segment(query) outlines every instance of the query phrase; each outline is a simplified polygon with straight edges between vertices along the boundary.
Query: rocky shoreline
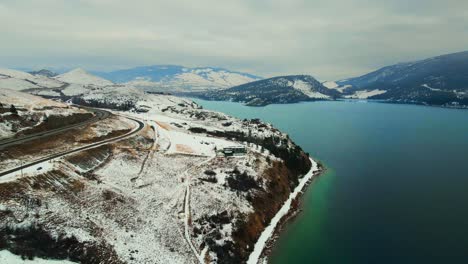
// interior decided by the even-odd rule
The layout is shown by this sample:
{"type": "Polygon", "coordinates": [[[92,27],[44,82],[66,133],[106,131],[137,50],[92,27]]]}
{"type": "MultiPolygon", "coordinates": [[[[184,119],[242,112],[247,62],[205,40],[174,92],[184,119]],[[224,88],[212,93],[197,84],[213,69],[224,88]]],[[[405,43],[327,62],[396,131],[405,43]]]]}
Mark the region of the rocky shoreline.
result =
{"type": "Polygon", "coordinates": [[[252,264],[261,263],[266,263],[278,238],[284,227],[288,223],[298,215],[301,210],[300,207],[302,198],[309,185],[319,176],[325,171],[324,166],[320,162],[310,159],[312,163],[311,171],[304,176],[299,183],[296,188],[301,188],[293,191],[290,195],[295,195],[291,201],[286,200],[281,209],[277,213],[262,233],[257,242],[258,242],[266,237],[266,241],[263,246],[255,244],[255,248],[247,262],[252,264]],[[267,229],[272,227],[269,225],[273,225],[273,231],[267,229]],[[288,210],[286,214],[284,214],[284,209],[288,210]],[[279,218],[276,223],[274,218],[279,218]],[[303,178],[308,177],[308,180],[303,178]],[[307,174],[311,173],[311,175],[307,174]]]}
{"type": "Polygon", "coordinates": [[[305,193],[308,189],[311,184],[319,177],[323,175],[326,171],[326,167],[319,161],[314,161],[318,163],[319,170],[315,173],[313,177],[309,180],[301,191],[299,196],[294,199],[292,203],[292,207],[286,216],[285,215],[279,223],[273,234],[268,241],[259,259],[258,263],[268,263],[268,260],[271,256],[273,250],[276,245],[277,240],[278,240],[287,224],[289,224],[296,219],[303,210],[302,205],[303,207],[303,198],[305,193]]]}

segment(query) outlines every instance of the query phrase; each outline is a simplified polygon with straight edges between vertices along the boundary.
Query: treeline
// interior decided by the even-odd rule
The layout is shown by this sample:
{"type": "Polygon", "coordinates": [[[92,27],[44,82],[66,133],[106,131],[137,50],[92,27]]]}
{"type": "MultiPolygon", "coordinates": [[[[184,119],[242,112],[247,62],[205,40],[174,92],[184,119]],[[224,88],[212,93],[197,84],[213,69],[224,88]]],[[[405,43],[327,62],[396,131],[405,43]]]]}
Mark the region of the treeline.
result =
{"type": "MultiPolygon", "coordinates": [[[[205,133],[212,136],[225,138],[229,139],[233,139],[237,141],[246,142],[258,145],[267,150],[276,157],[280,158],[284,161],[287,168],[295,175],[304,175],[311,169],[311,163],[307,154],[303,152],[302,148],[291,142],[293,147],[289,147],[290,139],[277,136],[261,137],[253,135],[249,132],[247,133],[240,131],[209,131],[203,128],[194,127],[189,129],[192,133],[205,133]]],[[[299,179],[295,178],[293,183],[297,185],[299,179]]]]}
{"type": "Polygon", "coordinates": [[[4,113],[9,112],[13,114],[14,115],[18,115],[18,111],[16,107],[12,104],[8,107],[9,106],[2,104],[0,101],[0,113],[4,113]]]}
{"type": "Polygon", "coordinates": [[[128,111],[136,108],[135,102],[131,101],[119,102],[120,103],[113,102],[106,100],[100,101],[102,100],[84,100],[83,98],[79,97],[75,97],[71,99],[74,104],[86,106],[100,108],[104,108],[117,110],[124,111],[128,111]]]}

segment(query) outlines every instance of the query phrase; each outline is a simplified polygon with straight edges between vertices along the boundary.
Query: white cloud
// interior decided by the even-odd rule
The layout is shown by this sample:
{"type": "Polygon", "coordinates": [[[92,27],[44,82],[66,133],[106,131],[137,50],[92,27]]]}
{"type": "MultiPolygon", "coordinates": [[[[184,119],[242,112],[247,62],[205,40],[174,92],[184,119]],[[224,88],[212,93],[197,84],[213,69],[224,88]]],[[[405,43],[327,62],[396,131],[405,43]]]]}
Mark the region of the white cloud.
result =
{"type": "Polygon", "coordinates": [[[309,73],[321,79],[336,79],[355,75],[389,63],[463,50],[468,46],[467,32],[468,20],[466,14],[468,1],[449,0],[444,2],[432,0],[397,1],[353,0],[349,1],[327,0],[318,1],[248,0],[221,1],[217,0],[151,0],[129,1],[107,0],[1,0],[0,5],[0,30],[1,40],[0,59],[4,67],[32,67],[42,65],[71,67],[80,66],[92,69],[109,69],[148,64],[184,64],[188,66],[212,65],[241,70],[249,70],[264,76],[294,73],[309,73]]]}

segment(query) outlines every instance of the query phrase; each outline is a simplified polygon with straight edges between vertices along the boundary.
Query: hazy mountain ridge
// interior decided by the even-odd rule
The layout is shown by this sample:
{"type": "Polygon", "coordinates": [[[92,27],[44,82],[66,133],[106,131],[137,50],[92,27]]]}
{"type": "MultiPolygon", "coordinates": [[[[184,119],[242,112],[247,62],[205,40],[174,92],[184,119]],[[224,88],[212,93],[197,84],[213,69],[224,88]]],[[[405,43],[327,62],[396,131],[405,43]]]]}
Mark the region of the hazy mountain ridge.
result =
{"type": "Polygon", "coordinates": [[[156,65],[152,66],[146,66],[108,72],[93,72],[93,74],[112,81],[116,83],[126,83],[145,90],[155,92],[188,92],[215,89],[223,89],[257,80],[262,78],[251,74],[227,70],[227,69],[212,67],[203,67],[191,68],[175,65],[156,65]]]}

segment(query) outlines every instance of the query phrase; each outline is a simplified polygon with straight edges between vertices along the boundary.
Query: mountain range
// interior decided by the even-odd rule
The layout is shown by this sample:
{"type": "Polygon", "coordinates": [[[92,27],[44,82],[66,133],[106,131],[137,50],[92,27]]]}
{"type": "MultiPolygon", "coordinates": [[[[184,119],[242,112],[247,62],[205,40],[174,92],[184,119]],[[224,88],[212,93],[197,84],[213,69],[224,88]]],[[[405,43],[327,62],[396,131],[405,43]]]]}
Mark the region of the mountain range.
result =
{"type": "Polygon", "coordinates": [[[365,93],[374,92],[374,94],[368,97],[369,99],[384,100],[392,102],[415,103],[421,104],[454,106],[459,105],[468,105],[468,51],[434,57],[418,61],[404,63],[388,66],[362,76],[336,82],[339,86],[335,89],[341,89],[344,97],[352,98],[360,94],[365,93]]]}
{"type": "Polygon", "coordinates": [[[154,65],[121,70],[109,72],[90,72],[96,75],[116,83],[121,83],[128,84],[146,91],[155,92],[168,92],[172,93],[185,92],[196,92],[220,89],[225,89],[234,86],[254,81],[261,79],[261,77],[246,73],[231,71],[226,69],[213,67],[206,67],[190,68],[182,66],[172,65],[154,65]]]}
{"type": "Polygon", "coordinates": [[[0,69],[0,88],[8,88],[16,90],[24,90],[38,95],[65,98],[103,87],[131,87],[132,91],[139,90],[158,93],[169,93],[197,97],[210,100],[221,100],[241,102],[251,106],[262,106],[275,103],[294,103],[303,101],[351,99],[372,100],[395,103],[406,103],[466,108],[468,107],[468,52],[460,52],[417,61],[387,66],[362,76],[350,78],[345,80],[321,82],[309,75],[299,75],[281,76],[265,79],[251,74],[232,71],[214,67],[192,68],[170,65],[147,66],[109,72],[88,72],[82,69],[76,69],[59,75],[47,70],[34,71],[29,73],[7,69],[0,69]]]}
{"type": "Polygon", "coordinates": [[[320,83],[312,77],[304,75],[281,76],[249,83],[223,90],[211,91],[195,95],[201,98],[211,100],[223,100],[243,102],[251,106],[261,106],[274,103],[294,103],[302,101],[346,99],[368,99],[394,103],[407,103],[464,108],[468,107],[468,52],[460,52],[413,62],[403,63],[385,67],[365,75],[335,82],[331,81],[320,83]]]}

